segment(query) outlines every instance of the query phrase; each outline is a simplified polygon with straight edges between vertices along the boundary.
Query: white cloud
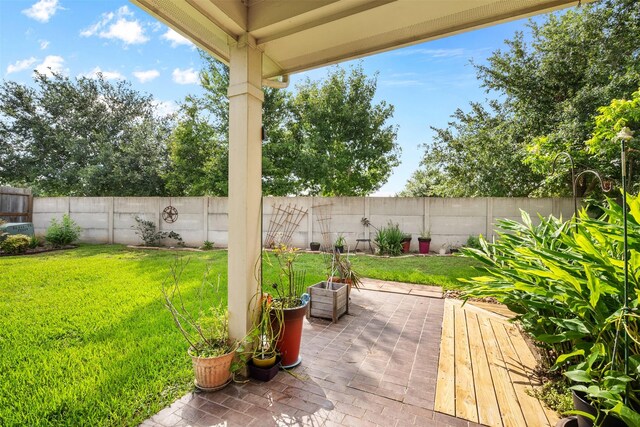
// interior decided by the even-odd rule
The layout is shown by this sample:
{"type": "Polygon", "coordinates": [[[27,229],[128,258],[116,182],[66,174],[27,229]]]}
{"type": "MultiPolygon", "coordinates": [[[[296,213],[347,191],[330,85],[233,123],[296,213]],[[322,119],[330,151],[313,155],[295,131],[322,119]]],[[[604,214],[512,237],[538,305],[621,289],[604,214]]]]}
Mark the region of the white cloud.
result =
{"type": "Polygon", "coordinates": [[[22,13],[29,17],[37,21],[44,23],[48,22],[52,16],[56,13],[57,10],[62,8],[58,4],[58,0],[40,0],[29,8],[22,10],[22,13]]]}
{"type": "Polygon", "coordinates": [[[188,45],[190,46],[194,44],[191,41],[172,29],[170,28],[160,37],[170,42],[171,42],[171,47],[176,47],[180,45],[188,45]]]}
{"type": "Polygon", "coordinates": [[[84,37],[97,36],[101,38],[112,39],[116,39],[121,41],[126,45],[146,43],[150,39],[145,35],[145,31],[141,23],[135,19],[127,19],[133,16],[133,12],[130,11],[127,6],[123,6],[115,12],[103,13],[101,20],[82,31],[80,35],[84,37]]]}
{"type": "Polygon", "coordinates": [[[158,101],[154,101],[155,106],[154,115],[157,117],[164,117],[164,116],[176,113],[179,109],[178,105],[172,101],[162,101],[156,100],[158,101]]]}
{"type": "Polygon", "coordinates": [[[39,40],[40,44],[40,49],[43,50],[47,49],[50,44],[51,43],[47,40],[41,39],[43,40],[39,40]]]}
{"type": "Polygon", "coordinates": [[[48,55],[41,64],[37,65],[35,69],[38,73],[43,74],[51,77],[53,73],[66,74],[68,70],[63,67],[64,60],[61,56],[53,55],[48,55]]]}
{"type": "Polygon", "coordinates": [[[153,80],[156,78],[160,75],[159,71],[158,71],[154,69],[150,69],[152,70],[141,71],[137,71],[133,72],[134,77],[138,79],[140,83],[145,83],[153,80]]]}
{"type": "Polygon", "coordinates": [[[8,65],[6,72],[7,75],[10,74],[18,72],[27,69],[37,62],[37,59],[34,57],[33,57],[26,59],[17,61],[13,64],[8,65]]]}
{"type": "Polygon", "coordinates": [[[97,66],[89,72],[85,74],[82,74],[78,77],[97,78],[99,73],[101,73],[104,79],[107,80],[122,79],[126,79],[120,72],[116,71],[109,71],[103,70],[97,66]]]}
{"type": "Polygon", "coordinates": [[[189,84],[193,84],[198,83],[199,79],[198,73],[192,68],[187,69],[183,70],[175,68],[172,73],[173,81],[179,84],[183,84],[184,85],[189,84]]]}

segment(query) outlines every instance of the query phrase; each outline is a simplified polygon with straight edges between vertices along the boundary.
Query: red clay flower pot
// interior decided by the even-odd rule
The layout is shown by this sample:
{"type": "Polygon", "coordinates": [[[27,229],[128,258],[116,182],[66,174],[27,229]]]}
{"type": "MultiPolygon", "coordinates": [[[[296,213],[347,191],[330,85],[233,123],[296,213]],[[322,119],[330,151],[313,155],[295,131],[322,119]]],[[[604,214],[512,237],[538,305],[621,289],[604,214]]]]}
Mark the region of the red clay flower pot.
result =
{"type": "Polygon", "coordinates": [[[404,238],[402,242],[402,252],[404,253],[408,253],[410,250],[411,237],[406,237],[408,238],[404,238]]]}
{"type": "Polygon", "coordinates": [[[418,238],[419,244],[419,253],[422,254],[428,254],[430,250],[430,245],[431,239],[429,238],[418,238]]]}
{"type": "Polygon", "coordinates": [[[281,366],[285,369],[294,367],[301,363],[301,357],[299,356],[303,322],[307,309],[307,304],[302,306],[283,310],[283,315],[284,323],[282,332],[276,346],[281,356],[281,366]]]}

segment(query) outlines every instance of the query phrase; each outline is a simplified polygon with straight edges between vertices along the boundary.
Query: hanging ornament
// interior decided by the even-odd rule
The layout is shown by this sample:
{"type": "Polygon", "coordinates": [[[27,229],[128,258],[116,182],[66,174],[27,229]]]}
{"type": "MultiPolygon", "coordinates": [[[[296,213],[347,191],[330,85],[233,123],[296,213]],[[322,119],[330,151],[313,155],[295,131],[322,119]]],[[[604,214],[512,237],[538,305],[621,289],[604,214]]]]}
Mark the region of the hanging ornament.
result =
{"type": "Polygon", "coordinates": [[[169,206],[165,207],[162,213],[162,218],[165,222],[169,223],[173,223],[177,221],[178,217],[178,210],[174,207],[172,206],[171,201],[171,197],[169,200],[169,206]]]}

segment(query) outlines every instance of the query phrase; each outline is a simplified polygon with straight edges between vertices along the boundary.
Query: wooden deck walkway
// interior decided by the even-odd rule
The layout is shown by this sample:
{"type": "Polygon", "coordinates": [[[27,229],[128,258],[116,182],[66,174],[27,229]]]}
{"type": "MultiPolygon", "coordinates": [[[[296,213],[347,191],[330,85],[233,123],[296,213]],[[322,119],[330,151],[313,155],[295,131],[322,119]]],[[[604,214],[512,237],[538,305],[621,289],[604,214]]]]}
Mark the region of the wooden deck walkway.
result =
{"type": "Polygon", "coordinates": [[[535,398],[527,394],[526,390],[538,385],[532,374],[537,361],[518,329],[507,321],[510,313],[505,307],[481,303],[462,305],[462,301],[447,299],[445,304],[436,391],[435,411],[447,414],[492,427],[555,426],[559,417],[535,398]]]}

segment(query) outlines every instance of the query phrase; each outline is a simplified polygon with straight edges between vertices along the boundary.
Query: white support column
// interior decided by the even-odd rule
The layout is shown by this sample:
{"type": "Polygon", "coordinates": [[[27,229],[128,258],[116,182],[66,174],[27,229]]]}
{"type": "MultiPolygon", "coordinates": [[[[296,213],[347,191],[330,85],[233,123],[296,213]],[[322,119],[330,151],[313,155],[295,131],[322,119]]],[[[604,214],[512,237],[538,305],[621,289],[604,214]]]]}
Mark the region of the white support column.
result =
{"type": "Polygon", "coordinates": [[[257,289],[255,265],[261,253],[260,216],[262,165],[262,144],[261,137],[263,93],[261,88],[262,76],[262,53],[256,48],[255,41],[251,36],[245,34],[231,50],[230,58],[229,111],[229,190],[228,207],[229,225],[228,262],[228,299],[230,330],[231,337],[237,339],[243,338],[251,325],[251,311],[249,305],[257,289]]]}

